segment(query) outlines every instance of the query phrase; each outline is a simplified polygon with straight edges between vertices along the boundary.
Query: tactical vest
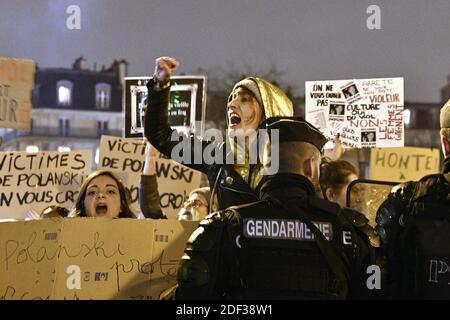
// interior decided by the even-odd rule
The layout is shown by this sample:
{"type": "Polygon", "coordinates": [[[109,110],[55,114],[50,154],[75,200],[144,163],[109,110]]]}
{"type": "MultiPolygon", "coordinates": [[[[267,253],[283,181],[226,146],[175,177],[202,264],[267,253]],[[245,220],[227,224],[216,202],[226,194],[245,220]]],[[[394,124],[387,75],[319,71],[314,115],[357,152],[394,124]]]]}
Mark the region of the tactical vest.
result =
{"type": "MultiPolygon", "coordinates": [[[[237,239],[235,252],[241,284],[240,290],[234,293],[234,298],[245,299],[344,299],[348,297],[349,267],[350,262],[344,251],[349,250],[353,254],[353,247],[343,248],[343,220],[348,227],[350,225],[343,216],[341,221],[335,217],[327,219],[322,216],[313,214],[319,210],[310,204],[301,202],[288,206],[279,203],[268,206],[253,206],[246,210],[245,206],[236,207],[234,219],[240,222],[235,235],[229,235],[237,239]]],[[[351,232],[347,241],[351,242],[351,232]]],[[[266,204],[273,200],[269,200],[261,203],[266,204]]]]}
{"type": "Polygon", "coordinates": [[[416,184],[410,201],[404,214],[400,215],[399,224],[405,227],[400,237],[398,250],[401,254],[400,265],[395,276],[399,279],[399,290],[402,297],[420,299],[450,299],[450,186],[447,175],[438,174],[425,177],[416,184]]]}
{"type": "Polygon", "coordinates": [[[299,201],[290,205],[288,210],[285,204],[274,204],[271,199],[235,207],[209,215],[201,222],[199,228],[190,236],[178,273],[178,287],[175,299],[348,299],[349,285],[352,272],[356,247],[355,236],[352,232],[353,228],[338,208],[334,214],[326,212],[321,207],[325,201],[319,199],[319,203],[299,201]],[[323,213],[316,216],[316,212],[323,213]]]}

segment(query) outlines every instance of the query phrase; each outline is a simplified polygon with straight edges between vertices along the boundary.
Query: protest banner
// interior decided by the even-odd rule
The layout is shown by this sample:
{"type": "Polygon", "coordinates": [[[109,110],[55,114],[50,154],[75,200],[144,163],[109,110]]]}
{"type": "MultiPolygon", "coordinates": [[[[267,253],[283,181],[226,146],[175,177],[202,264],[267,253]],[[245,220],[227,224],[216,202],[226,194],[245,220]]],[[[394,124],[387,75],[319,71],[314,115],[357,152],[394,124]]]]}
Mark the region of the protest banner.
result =
{"type": "MultiPolygon", "coordinates": [[[[206,99],[206,76],[173,76],[171,79],[170,98],[168,111],[169,123],[173,129],[193,133],[202,137],[204,130],[206,99]]],[[[123,107],[125,124],[124,125],[125,131],[124,136],[128,138],[132,137],[137,138],[142,138],[144,133],[144,118],[148,103],[148,90],[145,83],[152,77],[125,77],[124,82],[123,107]]]]}
{"type": "Polygon", "coordinates": [[[378,79],[362,79],[327,81],[311,81],[305,83],[305,99],[306,119],[321,130],[327,138],[333,139],[339,134],[344,147],[351,148],[372,147],[402,147],[404,143],[404,128],[403,121],[404,99],[403,78],[382,78],[378,79]]]}
{"type": "Polygon", "coordinates": [[[176,284],[177,271],[187,240],[199,223],[173,220],[88,218],[56,218],[37,221],[11,222],[0,223],[0,300],[43,300],[47,299],[56,300],[101,299],[148,300],[159,299],[161,293],[176,284]]]}
{"type": "Polygon", "coordinates": [[[89,173],[91,167],[92,151],[81,151],[61,152],[52,151],[35,153],[17,152],[0,152],[0,187],[2,191],[0,195],[0,219],[24,219],[28,211],[33,210],[38,213],[50,205],[56,205],[71,209],[76,199],[81,185],[89,173]]]}
{"type": "MultiPolygon", "coordinates": [[[[132,205],[135,212],[140,212],[139,203],[139,190],[141,175],[145,162],[145,146],[141,139],[123,138],[102,135],[100,145],[98,169],[110,170],[116,173],[124,182],[131,192],[132,205]]],[[[179,210],[187,199],[191,190],[200,187],[201,177],[201,173],[173,161],[165,158],[157,151],[156,170],[160,200],[160,205],[164,213],[170,218],[176,219],[179,210]]]]}
{"type": "Polygon", "coordinates": [[[400,182],[405,182],[411,180],[418,180],[425,175],[439,173],[440,157],[440,150],[436,149],[411,147],[406,147],[402,148],[391,148],[371,149],[371,175],[372,179],[376,180],[400,182]]]}
{"type": "Polygon", "coordinates": [[[145,146],[141,140],[137,139],[129,139],[103,135],[100,141],[98,169],[109,170],[116,174],[130,191],[131,199],[131,205],[134,212],[140,212],[139,203],[139,190],[140,178],[144,165],[145,146]]]}
{"type": "Polygon", "coordinates": [[[4,58],[0,57],[0,128],[12,128],[17,129],[30,130],[31,126],[31,117],[32,109],[31,96],[34,85],[35,63],[31,60],[23,60],[8,58],[4,58]]]}

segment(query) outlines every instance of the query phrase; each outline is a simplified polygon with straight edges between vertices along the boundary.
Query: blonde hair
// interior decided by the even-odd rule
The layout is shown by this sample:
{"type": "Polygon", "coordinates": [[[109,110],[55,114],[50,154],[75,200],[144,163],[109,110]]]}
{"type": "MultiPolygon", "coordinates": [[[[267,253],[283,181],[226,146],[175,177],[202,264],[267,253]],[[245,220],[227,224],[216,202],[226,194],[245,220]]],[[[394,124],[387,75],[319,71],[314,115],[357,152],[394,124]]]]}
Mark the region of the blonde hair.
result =
{"type": "Polygon", "coordinates": [[[444,137],[445,138],[450,141],[450,128],[441,128],[440,131],[440,135],[444,137]]]}

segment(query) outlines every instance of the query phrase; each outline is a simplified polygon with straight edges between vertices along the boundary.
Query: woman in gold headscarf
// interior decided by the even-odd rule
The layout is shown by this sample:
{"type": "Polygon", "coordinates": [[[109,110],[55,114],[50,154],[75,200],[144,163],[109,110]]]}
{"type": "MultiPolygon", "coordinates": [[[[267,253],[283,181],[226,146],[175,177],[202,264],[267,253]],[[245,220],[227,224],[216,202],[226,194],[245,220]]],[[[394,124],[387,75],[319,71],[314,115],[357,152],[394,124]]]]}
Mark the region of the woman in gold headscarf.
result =
{"type": "Polygon", "coordinates": [[[212,191],[212,198],[217,197],[216,201],[210,201],[210,203],[217,203],[217,206],[211,206],[210,211],[221,210],[233,205],[237,205],[259,200],[255,191],[262,178],[262,164],[258,161],[252,163],[249,150],[255,150],[254,146],[258,143],[258,133],[267,118],[277,116],[293,116],[293,108],[292,103],[289,99],[279,88],[263,79],[255,77],[248,77],[238,82],[232,89],[227,106],[227,120],[229,137],[228,142],[206,141],[192,135],[189,136],[190,142],[189,161],[183,161],[185,154],[178,159],[172,158],[172,151],[180,142],[171,140],[173,132],[168,121],[168,110],[170,87],[170,78],[179,66],[179,61],[171,57],[161,57],[155,60],[155,71],[153,79],[147,84],[150,103],[146,114],[145,125],[145,134],[150,143],[166,156],[178,161],[187,166],[207,174],[212,191]],[[202,152],[214,149],[214,162],[209,159],[203,159],[198,163],[191,162],[199,156],[194,157],[194,152],[202,152]],[[194,145],[202,145],[202,150],[195,150],[194,145]]]}

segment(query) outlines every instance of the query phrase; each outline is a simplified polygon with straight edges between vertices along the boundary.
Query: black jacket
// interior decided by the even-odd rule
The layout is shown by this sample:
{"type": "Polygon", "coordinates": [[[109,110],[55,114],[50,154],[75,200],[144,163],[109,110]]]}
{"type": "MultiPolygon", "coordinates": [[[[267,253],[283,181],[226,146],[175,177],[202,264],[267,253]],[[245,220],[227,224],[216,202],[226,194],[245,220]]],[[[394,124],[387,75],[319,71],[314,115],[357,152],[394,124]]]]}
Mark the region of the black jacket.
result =
{"type": "MultiPolygon", "coordinates": [[[[177,161],[191,168],[205,173],[208,178],[213,197],[217,197],[218,207],[209,206],[211,212],[226,208],[232,205],[242,204],[258,200],[255,191],[261,179],[260,173],[261,165],[233,165],[233,152],[227,150],[226,144],[213,141],[206,141],[191,134],[186,140],[190,142],[190,147],[187,154],[182,153],[180,158],[187,156],[190,161],[177,161]],[[202,159],[201,163],[194,163],[195,154],[215,146],[223,165],[219,163],[208,164],[202,159]],[[194,145],[201,145],[201,150],[195,150],[194,145]]],[[[145,120],[145,134],[150,143],[168,158],[172,158],[172,152],[179,142],[171,139],[174,132],[169,125],[168,110],[170,87],[157,92],[148,86],[149,103],[145,120]]],[[[250,78],[257,83],[263,97],[264,118],[293,114],[292,104],[278,88],[259,78],[250,78]]]]}
{"type": "Polygon", "coordinates": [[[139,201],[141,210],[145,218],[160,219],[167,219],[160,206],[160,199],[158,189],[157,177],[155,173],[155,175],[141,175],[141,179],[139,191],[139,201]]]}
{"type": "Polygon", "coordinates": [[[399,185],[395,187],[377,211],[376,221],[377,225],[376,229],[381,239],[381,248],[386,260],[386,265],[384,285],[388,289],[386,293],[388,298],[411,298],[411,289],[404,286],[414,285],[411,279],[404,280],[405,274],[405,256],[406,249],[414,248],[416,244],[406,240],[405,235],[408,225],[409,217],[414,217],[416,208],[415,202],[420,201],[428,201],[436,204],[440,202],[434,197],[442,197],[441,192],[449,189],[450,157],[447,157],[444,162],[443,170],[441,174],[434,174],[425,176],[418,181],[411,181],[399,185]]]}
{"type": "Polygon", "coordinates": [[[400,229],[402,228],[400,218],[403,213],[408,213],[409,205],[412,200],[416,199],[422,195],[427,193],[439,183],[446,179],[442,175],[450,172],[450,157],[447,157],[444,162],[442,174],[434,174],[425,176],[418,181],[410,181],[399,185],[393,188],[387,199],[383,203],[378,210],[376,219],[378,232],[382,241],[382,245],[385,249],[390,244],[395,242],[400,229]]]}
{"type": "Polygon", "coordinates": [[[342,212],[338,205],[316,197],[312,183],[304,176],[289,174],[278,174],[264,180],[261,185],[260,196],[262,200],[244,205],[232,207],[220,212],[209,215],[200,225],[201,232],[195,232],[188,243],[180,270],[177,299],[341,299],[366,297],[366,267],[371,264],[367,237],[355,228],[342,212]],[[278,237],[273,234],[264,234],[265,227],[254,227],[259,221],[273,224],[302,225],[307,231],[306,224],[310,230],[301,234],[292,228],[278,237]],[[323,237],[319,237],[320,230],[312,231],[311,224],[321,225],[323,237]]]}

